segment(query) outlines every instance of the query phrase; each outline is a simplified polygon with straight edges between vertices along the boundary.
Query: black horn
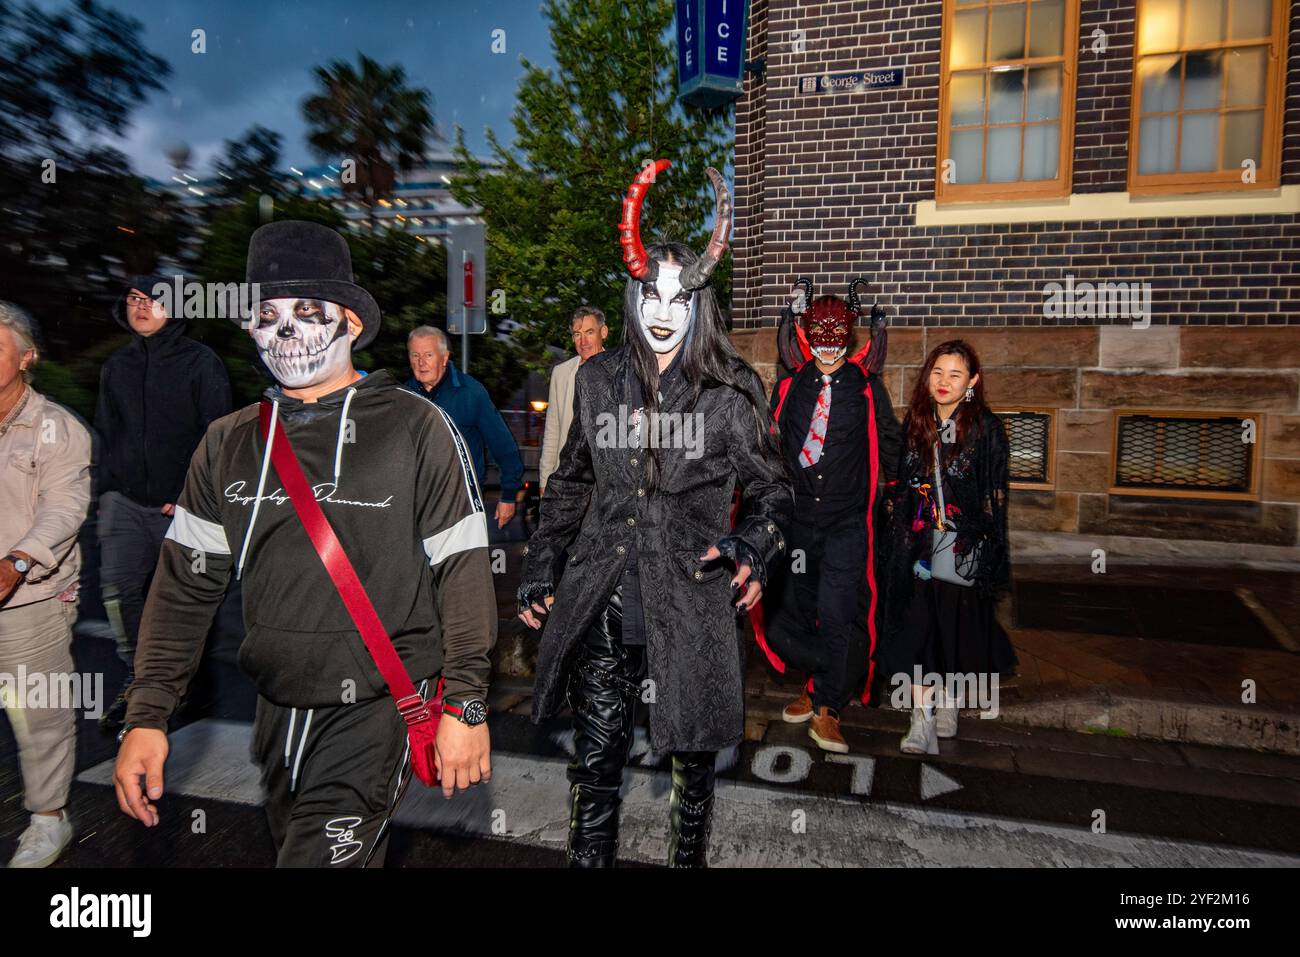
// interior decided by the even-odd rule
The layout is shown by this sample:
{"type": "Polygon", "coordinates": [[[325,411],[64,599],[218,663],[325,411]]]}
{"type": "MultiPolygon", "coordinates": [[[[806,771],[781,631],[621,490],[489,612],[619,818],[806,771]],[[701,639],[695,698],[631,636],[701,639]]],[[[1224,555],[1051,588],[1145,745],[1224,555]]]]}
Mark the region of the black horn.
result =
{"type": "Polygon", "coordinates": [[[857,291],[859,286],[869,287],[870,283],[867,279],[860,277],[853,280],[849,287],[848,296],[848,306],[856,313],[860,313],[860,300],[857,291]]]}

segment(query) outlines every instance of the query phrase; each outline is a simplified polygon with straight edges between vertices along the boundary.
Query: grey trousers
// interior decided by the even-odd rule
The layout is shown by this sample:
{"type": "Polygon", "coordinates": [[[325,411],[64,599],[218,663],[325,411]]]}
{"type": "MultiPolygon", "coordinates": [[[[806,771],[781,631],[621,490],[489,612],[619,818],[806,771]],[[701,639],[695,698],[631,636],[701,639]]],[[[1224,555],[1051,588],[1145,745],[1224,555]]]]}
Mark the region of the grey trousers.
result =
{"type": "Polygon", "coordinates": [[[0,673],[6,678],[0,685],[0,698],[17,742],[24,790],[24,805],[29,812],[49,812],[66,806],[75,765],[76,702],[60,702],[54,694],[45,700],[30,698],[20,687],[19,676],[25,673],[29,689],[34,676],[43,674],[46,688],[56,688],[75,671],[71,651],[72,627],[76,619],[77,603],[50,598],[12,608],[0,607],[0,673]]]}
{"type": "Polygon", "coordinates": [[[104,603],[117,638],[118,656],[128,668],[133,668],[134,656],[147,590],[159,558],[163,540],[172,520],[158,509],[139,505],[119,492],[106,492],[100,497],[97,524],[101,550],[101,585],[104,603]]]}

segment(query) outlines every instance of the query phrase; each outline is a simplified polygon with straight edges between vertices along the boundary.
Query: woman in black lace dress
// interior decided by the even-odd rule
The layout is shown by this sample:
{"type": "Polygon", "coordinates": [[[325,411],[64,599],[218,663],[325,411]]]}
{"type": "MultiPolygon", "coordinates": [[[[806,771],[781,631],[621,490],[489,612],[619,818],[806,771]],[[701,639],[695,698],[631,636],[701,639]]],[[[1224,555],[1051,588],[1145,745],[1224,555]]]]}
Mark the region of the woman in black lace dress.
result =
{"type": "Polygon", "coordinates": [[[1001,420],[985,405],[979,359],[968,343],[951,339],[932,350],[920,372],[903,425],[904,441],[895,482],[886,495],[887,520],[881,542],[883,625],[878,660],[881,675],[894,686],[896,703],[910,694],[913,722],[900,747],[908,753],[938,753],[937,738],[956,736],[958,707],[993,704],[999,674],[1012,672],[1017,661],[1008,636],[993,614],[997,595],[1010,586],[1007,520],[1008,442],[1001,420]]]}

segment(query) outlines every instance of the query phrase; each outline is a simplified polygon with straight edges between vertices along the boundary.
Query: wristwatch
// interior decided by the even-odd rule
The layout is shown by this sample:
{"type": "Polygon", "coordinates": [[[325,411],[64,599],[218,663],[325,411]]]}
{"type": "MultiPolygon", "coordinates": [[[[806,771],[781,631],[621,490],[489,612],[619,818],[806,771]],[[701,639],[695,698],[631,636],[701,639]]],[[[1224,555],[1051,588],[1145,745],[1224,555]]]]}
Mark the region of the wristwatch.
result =
{"type": "Polygon", "coordinates": [[[32,566],[28,560],[12,553],[5,556],[5,560],[11,562],[18,573],[25,576],[32,566]]]}
{"type": "Polygon", "coordinates": [[[464,699],[444,699],[442,707],[443,713],[452,715],[468,726],[477,726],[484,723],[488,716],[488,706],[482,698],[475,697],[464,699]]]}

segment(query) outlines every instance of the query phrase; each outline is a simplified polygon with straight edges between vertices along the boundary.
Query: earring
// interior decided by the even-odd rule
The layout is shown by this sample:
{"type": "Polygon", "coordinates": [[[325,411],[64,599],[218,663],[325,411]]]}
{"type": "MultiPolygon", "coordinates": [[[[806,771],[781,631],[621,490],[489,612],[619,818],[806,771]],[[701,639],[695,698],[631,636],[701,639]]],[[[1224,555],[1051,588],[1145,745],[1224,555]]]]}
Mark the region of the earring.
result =
{"type": "Polygon", "coordinates": [[[969,385],[965,392],[964,400],[968,402],[973,400],[974,394],[974,388],[969,385]]]}

